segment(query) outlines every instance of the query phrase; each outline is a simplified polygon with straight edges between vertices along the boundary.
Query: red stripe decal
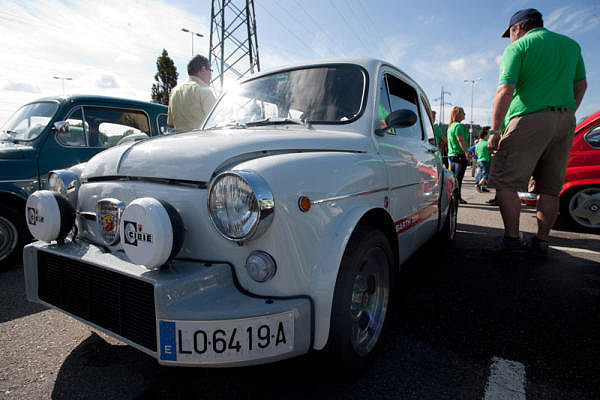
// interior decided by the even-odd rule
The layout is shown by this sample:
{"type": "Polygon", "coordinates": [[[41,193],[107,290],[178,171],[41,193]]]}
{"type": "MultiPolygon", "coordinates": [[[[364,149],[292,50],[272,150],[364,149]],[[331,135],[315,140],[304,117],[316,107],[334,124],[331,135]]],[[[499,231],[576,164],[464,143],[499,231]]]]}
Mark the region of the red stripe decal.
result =
{"type": "Polygon", "coordinates": [[[409,216],[395,222],[395,225],[397,233],[398,234],[402,233],[415,226],[422,222],[428,218],[436,211],[437,207],[437,202],[431,204],[427,206],[415,213],[409,216]]]}

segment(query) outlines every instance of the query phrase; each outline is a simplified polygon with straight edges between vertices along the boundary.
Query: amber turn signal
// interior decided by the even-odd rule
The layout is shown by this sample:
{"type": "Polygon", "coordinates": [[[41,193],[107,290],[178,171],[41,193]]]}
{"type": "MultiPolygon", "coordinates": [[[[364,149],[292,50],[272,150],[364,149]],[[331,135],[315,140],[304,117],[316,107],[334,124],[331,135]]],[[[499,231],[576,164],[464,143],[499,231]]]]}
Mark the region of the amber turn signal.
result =
{"type": "Polygon", "coordinates": [[[306,212],[310,210],[312,203],[310,199],[304,196],[301,196],[298,201],[299,208],[302,212],[306,212]]]}

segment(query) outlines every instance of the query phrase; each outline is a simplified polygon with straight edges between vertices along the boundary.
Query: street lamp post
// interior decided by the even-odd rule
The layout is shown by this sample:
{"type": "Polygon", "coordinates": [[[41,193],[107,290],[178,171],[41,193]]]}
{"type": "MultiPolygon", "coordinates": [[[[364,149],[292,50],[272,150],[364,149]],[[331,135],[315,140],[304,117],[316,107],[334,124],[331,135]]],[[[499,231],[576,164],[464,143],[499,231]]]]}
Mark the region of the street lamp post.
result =
{"type": "Polygon", "coordinates": [[[62,81],[62,91],[64,96],[65,94],[65,90],[64,81],[67,80],[71,80],[73,79],[69,77],[65,77],[53,76],[53,79],[58,79],[62,81]]]}
{"type": "Polygon", "coordinates": [[[186,28],[182,28],[181,31],[192,34],[191,35],[192,41],[191,40],[192,48],[192,58],[194,55],[194,36],[203,37],[203,35],[199,33],[195,32],[192,31],[186,28]]]}
{"type": "Polygon", "coordinates": [[[470,137],[471,143],[473,140],[473,107],[474,91],[474,87],[475,83],[483,79],[481,78],[477,78],[475,79],[465,79],[464,82],[467,83],[471,83],[472,85],[471,107],[471,111],[470,115],[471,119],[470,124],[470,137]]]}

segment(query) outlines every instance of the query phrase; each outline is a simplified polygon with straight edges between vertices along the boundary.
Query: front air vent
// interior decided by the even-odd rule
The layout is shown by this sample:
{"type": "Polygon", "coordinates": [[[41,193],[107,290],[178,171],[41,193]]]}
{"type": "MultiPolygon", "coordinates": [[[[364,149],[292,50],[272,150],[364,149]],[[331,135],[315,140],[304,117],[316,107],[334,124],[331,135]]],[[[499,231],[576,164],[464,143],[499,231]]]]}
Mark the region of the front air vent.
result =
{"type": "Polygon", "coordinates": [[[157,348],[156,341],[156,326],[154,300],[154,287],[150,283],[75,260],[41,251],[38,251],[38,277],[39,281],[38,294],[40,299],[56,307],[117,334],[155,352],[157,348]]]}

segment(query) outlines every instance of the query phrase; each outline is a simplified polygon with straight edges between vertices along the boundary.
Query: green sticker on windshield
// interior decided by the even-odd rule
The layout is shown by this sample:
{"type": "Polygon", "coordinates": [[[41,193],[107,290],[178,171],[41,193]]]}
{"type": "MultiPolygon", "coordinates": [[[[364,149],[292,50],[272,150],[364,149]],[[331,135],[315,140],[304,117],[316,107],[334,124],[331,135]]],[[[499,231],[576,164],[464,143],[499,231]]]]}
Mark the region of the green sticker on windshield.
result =
{"type": "Polygon", "coordinates": [[[282,76],[282,77],[277,78],[277,81],[278,83],[287,81],[287,77],[286,76],[282,76]]]}

